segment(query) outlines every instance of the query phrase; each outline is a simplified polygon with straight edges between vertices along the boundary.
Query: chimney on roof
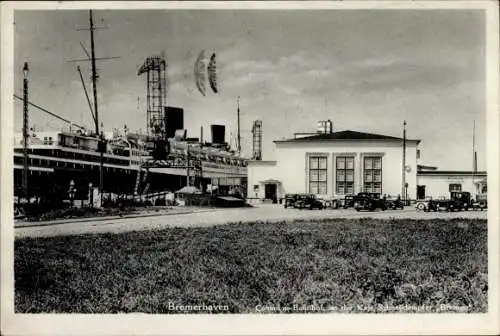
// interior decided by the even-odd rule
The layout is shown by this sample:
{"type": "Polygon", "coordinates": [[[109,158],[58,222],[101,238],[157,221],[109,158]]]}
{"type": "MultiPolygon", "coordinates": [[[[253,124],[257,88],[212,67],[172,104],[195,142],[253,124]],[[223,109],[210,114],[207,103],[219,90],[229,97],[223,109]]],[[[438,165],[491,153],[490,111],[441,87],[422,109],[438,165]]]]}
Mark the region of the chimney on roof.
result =
{"type": "Polygon", "coordinates": [[[324,134],[329,134],[333,133],[333,124],[331,120],[329,119],[327,120],[322,120],[317,122],[317,133],[324,134]]]}

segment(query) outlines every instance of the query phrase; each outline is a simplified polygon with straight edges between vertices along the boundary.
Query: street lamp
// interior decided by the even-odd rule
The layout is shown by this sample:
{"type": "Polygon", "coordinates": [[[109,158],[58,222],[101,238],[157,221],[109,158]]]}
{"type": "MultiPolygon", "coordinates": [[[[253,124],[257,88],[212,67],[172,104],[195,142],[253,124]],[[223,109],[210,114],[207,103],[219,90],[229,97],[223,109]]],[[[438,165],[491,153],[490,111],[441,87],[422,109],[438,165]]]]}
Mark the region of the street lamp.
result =
{"type": "Polygon", "coordinates": [[[22,186],[23,192],[26,199],[29,203],[28,190],[28,129],[28,75],[29,71],[27,62],[25,62],[23,69],[23,118],[23,175],[22,186]]]}
{"type": "Polygon", "coordinates": [[[25,61],[23,69],[24,77],[25,78],[27,78],[29,70],[28,67],[28,63],[26,62],[25,61]]]}

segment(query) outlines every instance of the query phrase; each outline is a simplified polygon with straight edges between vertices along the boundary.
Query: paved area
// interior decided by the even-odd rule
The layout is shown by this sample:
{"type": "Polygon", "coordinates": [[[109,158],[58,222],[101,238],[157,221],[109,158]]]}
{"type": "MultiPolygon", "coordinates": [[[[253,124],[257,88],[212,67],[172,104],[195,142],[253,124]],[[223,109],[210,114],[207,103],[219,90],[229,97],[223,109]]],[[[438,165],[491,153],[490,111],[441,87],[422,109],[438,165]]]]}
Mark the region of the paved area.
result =
{"type": "Polygon", "coordinates": [[[205,212],[210,212],[220,210],[222,209],[203,207],[158,207],[158,208],[135,212],[123,215],[105,216],[88,217],[68,218],[64,219],[41,221],[32,221],[16,220],[14,224],[15,228],[25,227],[48,226],[59,224],[90,222],[130,218],[162,216],[173,215],[187,214],[205,212]]]}
{"type": "Polygon", "coordinates": [[[487,219],[487,211],[473,211],[448,213],[442,212],[437,213],[416,211],[412,206],[402,210],[393,210],[370,212],[357,212],[352,209],[305,210],[291,209],[284,209],[281,205],[263,204],[252,208],[224,209],[217,209],[209,211],[178,214],[168,214],[156,216],[127,218],[112,218],[82,222],[49,222],[41,226],[19,227],[15,228],[15,237],[37,237],[61,235],[87,234],[108,232],[113,233],[142,230],[153,230],[174,227],[203,227],[236,222],[266,221],[273,222],[284,220],[303,219],[346,218],[359,218],[363,217],[382,218],[401,218],[422,219],[445,218],[476,218],[487,219]]]}

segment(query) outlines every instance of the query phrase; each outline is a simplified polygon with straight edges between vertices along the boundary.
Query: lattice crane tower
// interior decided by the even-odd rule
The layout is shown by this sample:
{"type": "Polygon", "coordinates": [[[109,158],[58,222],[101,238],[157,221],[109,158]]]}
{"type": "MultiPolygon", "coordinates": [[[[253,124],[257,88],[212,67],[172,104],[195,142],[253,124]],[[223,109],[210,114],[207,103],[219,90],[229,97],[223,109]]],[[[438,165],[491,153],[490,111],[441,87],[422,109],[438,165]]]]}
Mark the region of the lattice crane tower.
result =
{"type": "Polygon", "coordinates": [[[167,86],[166,73],[167,63],[163,55],[159,56],[148,57],[138,71],[138,76],[145,73],[147,77],[147,128],[148,136],[158,139],[165,139],[166,130],[164,106],[166,106],[166,100],[167,86]]]}

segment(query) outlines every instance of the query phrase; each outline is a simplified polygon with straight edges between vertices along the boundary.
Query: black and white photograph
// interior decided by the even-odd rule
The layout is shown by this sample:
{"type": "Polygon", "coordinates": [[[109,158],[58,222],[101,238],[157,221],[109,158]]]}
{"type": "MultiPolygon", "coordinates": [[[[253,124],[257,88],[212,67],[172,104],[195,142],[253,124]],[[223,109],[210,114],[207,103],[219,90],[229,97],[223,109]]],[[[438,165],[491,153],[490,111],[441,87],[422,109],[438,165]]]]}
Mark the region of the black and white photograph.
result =
{"type": "MultiPolygon", "coordinates": [[[[350,333],[346,327],[335,329],[336,319],[357,318],[348,327],[358,332],[371,332],[360,327],[364,318],[429,318],[467,323],[478,317],[477,334],[499,331],[492,314],[498,313],[498,94],[498,46],[498,4],[492,1],[371,3],[352,2],[227,3],[193,2],[112,3],[98,2],[16,2],[2,5],[2,85],[2,271],[2,305],[12,311],[2,317],[2,334],[17,334],[9,317],[71,316],[125,318],[132,316],[181,318],[192,333],[214,332],[214,325],[193,327],[197,318],[227,318],[226,333],[265,328],[256,319],[246,327],[227,327],[236,317],[287,319],[296,316],[304,323],[301,333],[350,333]],[[316,318],[330,325],[327,329],[317,329],[316,318]]],[[[46,325],[24,329],[23,334],[62,331],[46,325]]],[[[182,333],[165,322],[155,333],[182,333]]],[[[140,329],[119,329],[121,333],[148,333],[148,322],[140,329]]],[[[408,324],[423,334],[431,324],[412,322],[408,324]]],[[[92,323],[75,321],[83,334],[92,323]]],[[[294,333],[293,329],[274,327],[270,332],[294,333]]],[[[390,323],[373,331],[392,333],[390,323]]],[[[401,321],[393,325],[401,333],[405,323],[401,321]]],[[[434,326],[434,334],[445,330],[434,326]]]]}

